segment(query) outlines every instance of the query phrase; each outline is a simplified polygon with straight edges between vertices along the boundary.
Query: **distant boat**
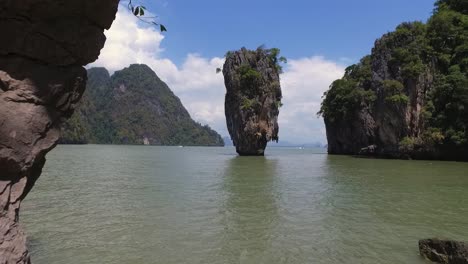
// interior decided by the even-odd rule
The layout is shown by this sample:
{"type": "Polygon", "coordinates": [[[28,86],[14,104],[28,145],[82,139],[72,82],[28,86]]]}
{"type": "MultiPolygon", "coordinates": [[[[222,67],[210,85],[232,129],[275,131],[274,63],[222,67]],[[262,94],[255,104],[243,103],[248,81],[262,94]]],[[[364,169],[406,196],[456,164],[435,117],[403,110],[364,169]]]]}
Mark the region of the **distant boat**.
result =
{"type": "Polygon", "coordinates": [[[177,147],[182,148],[185,146],[180,145],[177,147]]]}

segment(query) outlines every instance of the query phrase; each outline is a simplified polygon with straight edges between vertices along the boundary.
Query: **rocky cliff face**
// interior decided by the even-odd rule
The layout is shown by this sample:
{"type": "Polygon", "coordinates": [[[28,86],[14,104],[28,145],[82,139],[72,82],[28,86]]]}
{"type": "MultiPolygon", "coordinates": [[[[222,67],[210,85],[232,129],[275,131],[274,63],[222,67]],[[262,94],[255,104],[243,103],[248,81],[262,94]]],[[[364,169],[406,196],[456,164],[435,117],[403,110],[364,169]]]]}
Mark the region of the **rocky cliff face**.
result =
{"type": "Polygon", "coordinates": [[[46,153],[54,148],[59,137],[59,126],[63,119],[68,118],[72,113],[84,90],[86,81],[86,71],[82,66],[96,59],[105,41],[104,30],[110,27],[117,10],[118,0],[105,0],[101,1],[83,0],[54,1],[50,0],[29,0],[21,1],[7,0],[0,2],[0,30],[9,40],[0,42],[0,263],[29,263],[30,259],[26,244],[26,238],[18,223],[20,204],[31,189],[41,173],[46,153]]]}
{"type": "Polygon", "coordinates": [[[225,112],[228,130],[238,153],[241,155],[263,155],[268,141],[274,140],[278,142],[278,117],[282,97],[279,76],[281,69],[279,65],[277,56],[280,51],[276,49],[268,50],[260,48],[255,51],[251,51],[244,48],[238,51],[228,53],[226,59],[223,69],[226,89],[225,108],[225,112]]]}
{"type": "Polygon", "coordinates": [[[399,144],[403,137],[419,137],[424,128],[424,123],[421,118],[426,92],[432,84],[433,76],[429,68],[411,79],[403,75],[400,65],[392,65],[392,51],[402,45],[407,45],[408,40],[394,41],[392,34],[388,34],[377,40],[370,56],[364,59],[354,68],[348,68],[347,78],[366,79],[361,83],[354,84],[364,91],[372,92],[372,97],[367,102],[365,98],[360,98],[361,105],[341,115],[337,118],[324,117],[327,130],[328,145],[329,153],[334,154],[374,154],[386,156],[399,156],[399,144]],[[352,76],[361,71],[369,76],[352,76]],[[391,96],[400,96],[393,101],[391,96]]]}
{"type": "Polygon", "coordinates": [[[455,36],[444,35],[447,28],[459,26],[452,17],[466,18],[468,16],[453,9],[441,0],[434,15],[426,25],[419,22],[402,24],[394,31],[377,40],[370,56],[363,58],[360,63],[347,68],[343,78],[334,82],[326,93],[320,113],[324,117],[327,133],[329,154],[355,154],[397,158],[468,160],[467,146],[468,141],[467,124],[468,93],[467,82],[468,65],[461,51],[464,44],[464,36],[468,36],[468,29],[461,27],[454,31],[455,36]],[[460,39],[454,42],[449,38],[460,39]]]}

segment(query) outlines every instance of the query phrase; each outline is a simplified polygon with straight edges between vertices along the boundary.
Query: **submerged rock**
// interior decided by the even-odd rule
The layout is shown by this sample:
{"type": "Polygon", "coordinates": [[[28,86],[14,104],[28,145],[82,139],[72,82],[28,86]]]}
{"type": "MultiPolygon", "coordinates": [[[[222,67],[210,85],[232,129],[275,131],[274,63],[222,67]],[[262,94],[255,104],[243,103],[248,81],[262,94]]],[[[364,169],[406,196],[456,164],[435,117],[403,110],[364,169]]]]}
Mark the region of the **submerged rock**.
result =
{"type": "Polygon", "coordinates": [[[280,59],[277,57],[279,53],[279,49],[267,49],[259,48],[254,51],[243,48],[240,51],[228,52],[223,69],[223,73],[226,87],[225,108],[225,112],[228,130],[234,145],[238,154],[243,155],[263,155],[268,141],[278,141],[278,118],[282,95],[281,91],[279,75],[281,71],[279,64],[280,59]]]}
{"type": "Polygon", "coordinates": [[[419,250],[421,255],[427,259],[433,262],[447,264],[468,264],[468,244],[461,242],[453,241],[449,240],[429,239],[419,240],[419,250]]]}
{"type": "Polygon", "coordinates": [[[45,155],[54,148],[59,137],[59,126],[64,119],[70,117],[85,88],[86,78],[86,70],[81,66],[96,60],[105,41],[104,30],[110,27],[117,10],[119,0],[78,0],[58,1],[48,0],[40,1],[27,0],[23,1],[0,1],[0,30],[9,40],[0,42],[0,263],[31,263],[26,244],[26,237],[18,223],[20,205],[40,175],[45,162],[45,155]]]}

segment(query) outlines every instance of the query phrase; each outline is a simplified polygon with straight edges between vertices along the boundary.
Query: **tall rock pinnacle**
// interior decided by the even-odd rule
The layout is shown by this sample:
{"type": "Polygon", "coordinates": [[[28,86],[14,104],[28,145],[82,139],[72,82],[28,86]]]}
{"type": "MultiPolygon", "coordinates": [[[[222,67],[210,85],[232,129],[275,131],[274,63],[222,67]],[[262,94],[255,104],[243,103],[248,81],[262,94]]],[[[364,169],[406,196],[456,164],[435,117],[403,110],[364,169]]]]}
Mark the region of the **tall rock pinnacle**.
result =
{"type": "Polygon", "coordinates": [[[278,62],[284,58],[278,59],[279,50],[259,48],[254,51],[243,48],[240,51],[228,52],[223,69],[223,73],[226,87],[225,108],[225,112],[228,130],[239,155],[263,155],[268,141],[278,141],[278,118],[282,95],[279,76],[281,69],[278,62]]]}

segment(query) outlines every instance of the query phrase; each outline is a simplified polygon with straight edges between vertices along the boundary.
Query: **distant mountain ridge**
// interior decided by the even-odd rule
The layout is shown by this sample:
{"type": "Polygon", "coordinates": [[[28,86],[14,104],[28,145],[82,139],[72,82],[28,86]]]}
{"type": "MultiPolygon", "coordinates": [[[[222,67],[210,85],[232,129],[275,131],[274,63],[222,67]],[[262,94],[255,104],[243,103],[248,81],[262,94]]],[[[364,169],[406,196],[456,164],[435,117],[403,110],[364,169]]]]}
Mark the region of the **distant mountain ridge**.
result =
{"type": "Polygon", "coordinates": [[[224,146],[223,138],[208,126],[204,126],[194,121],[182,104],[180,100],[170,89],[147,65],[139,64],[134,64],[122,70],[116,71],[111,77],[105,68],[92,68],[88,70],[88,78],[87,89],[79,106],[72,118],[63,125],[62,130],[61,144],[83,144],[87,143],[100,144],[136,144],[159,145],[190,145],[213,146],[224,146]]]}

